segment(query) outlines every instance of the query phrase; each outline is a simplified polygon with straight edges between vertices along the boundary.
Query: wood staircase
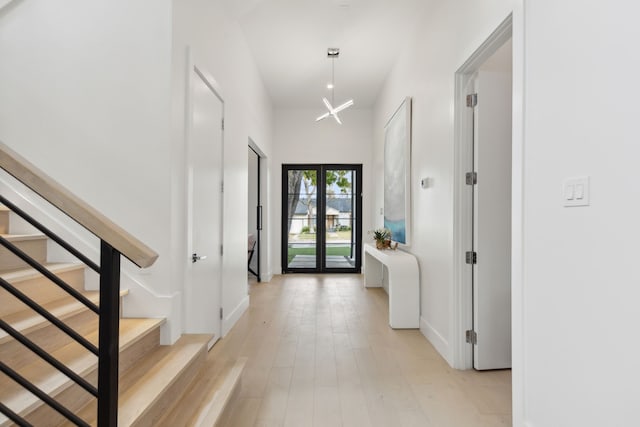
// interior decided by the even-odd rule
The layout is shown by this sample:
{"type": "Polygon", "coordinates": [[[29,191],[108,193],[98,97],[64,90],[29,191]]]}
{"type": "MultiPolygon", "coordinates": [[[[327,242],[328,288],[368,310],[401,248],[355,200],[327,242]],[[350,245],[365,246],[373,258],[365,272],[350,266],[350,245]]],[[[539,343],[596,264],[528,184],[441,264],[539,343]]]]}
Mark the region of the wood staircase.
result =
{"type": "MultiPolygon", "coordinates": [[[[173,346],[160,346],[160,328],[165,319],[120,318],[118,426],[217,426],[226,406],[237,390],[245,360],[223,363],[209,360],[207,349],[208,335],[183,335],[173,346]]],[[[96,386],[98,360],[95,356],[48,321],[35,313],[5,290],[0,287],[0,318],[19,331],[92,384],[96,386]]],[[[0,246],[0,276],[49,310],[93,344],[98,345],[98,316],[0,246]]],[[[92,425],[97,425],[96,400],[89,393],[0,329],[0,359],[34,384],[92,425]]],[[[67,263],[50,263],[47,259],[47,238],[37,233],[15,235],[11,233],[11,211],[0,205],[0,234],[29,254],[92,301],[98,305],[98,293],[85,290],[85,268],[83,264],[67,263]]],[[[10,408],[35,426],[50,426],[71,425],[65,418],[6,376],[0,373],[0,402],[10,408]]],[[[15,425],[0,413],[0,427],[15,425]]],[[[121,304],[129,291],[123,289],[120,295],[121,304]]]]}

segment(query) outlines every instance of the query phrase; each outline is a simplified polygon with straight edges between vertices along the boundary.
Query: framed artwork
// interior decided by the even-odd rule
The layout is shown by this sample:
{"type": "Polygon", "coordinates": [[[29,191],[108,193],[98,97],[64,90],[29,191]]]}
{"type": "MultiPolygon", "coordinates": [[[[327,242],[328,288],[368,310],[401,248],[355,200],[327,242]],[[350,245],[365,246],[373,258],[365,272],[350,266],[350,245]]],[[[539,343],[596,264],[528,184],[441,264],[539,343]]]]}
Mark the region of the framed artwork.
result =
{"type": "Polygon", "coordinates": [[[408,245],[410,241],[410,212],[410,167],[411,161],[410,157],[411,151],[411,97],[406,97],[394,113],[385,126],[384,163],[384,227],[392,231],[391,239],[402,244],[408,245]]]}

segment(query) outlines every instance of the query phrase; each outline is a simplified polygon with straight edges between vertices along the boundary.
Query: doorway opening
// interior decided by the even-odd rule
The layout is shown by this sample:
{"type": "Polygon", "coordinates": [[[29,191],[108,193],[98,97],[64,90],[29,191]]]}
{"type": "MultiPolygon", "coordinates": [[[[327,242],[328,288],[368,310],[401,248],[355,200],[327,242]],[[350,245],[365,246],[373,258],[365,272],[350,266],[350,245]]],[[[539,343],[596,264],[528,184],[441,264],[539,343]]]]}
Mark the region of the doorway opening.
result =
{"type": "Polygon", "coordinates": [[[302,165],[284,164],[282,171],[282,273],[298,272],[311,273],[361,273],[362,213],[362,164],[348,164],[302,165]]]}
{"type": "Polygon", "coordinates": [[[261,183],[261,155],[249,144],[248,151],[248,258],[247,265],[248,274],[252,275],[256,278],[257,282],[261,282],[261,266],[262,220],[261,183]]]}
{"type": "Polygon", "coordinates": [[[511,273],[512,161],[512,120],[513,114],[512,97],[512,19],[510,15],[477,50],[456,73],[455,220],[455,287],[456,300],[454,317],[455,329],[459,334],[454,343],[454,367],[461,369],[502,369],[511,367],[511,273]]]}

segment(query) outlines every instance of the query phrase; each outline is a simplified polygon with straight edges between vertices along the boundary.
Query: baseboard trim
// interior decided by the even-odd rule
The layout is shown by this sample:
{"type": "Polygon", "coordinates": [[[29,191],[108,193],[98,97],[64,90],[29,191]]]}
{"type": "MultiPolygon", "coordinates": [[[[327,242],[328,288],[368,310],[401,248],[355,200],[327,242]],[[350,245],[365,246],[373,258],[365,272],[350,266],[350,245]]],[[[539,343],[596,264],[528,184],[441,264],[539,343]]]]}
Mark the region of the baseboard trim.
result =
{"type": "Polygon", "coordinates": [[[270,273],[268,274],[261,274],[261,282],[270,282],[272,280],[273,276],[274,275],[270,273]]]}
{"type": "Polygon", "coordinates": [[[453,366],[453,360],[451,354],[451,348],[447,340],[434,328],[430,324],[422,315],[420,318],[420,331],[434,347],[438,352],[447,362],[451,366],[453,366]]]}
{"type": "Polygon", "coordinates": [[[247,294],[240,302],[229,314],[224,317],[222,324],[222,337],[226,336],[245,311],[249,308],[249,304],[250,300],[247,294]]]}

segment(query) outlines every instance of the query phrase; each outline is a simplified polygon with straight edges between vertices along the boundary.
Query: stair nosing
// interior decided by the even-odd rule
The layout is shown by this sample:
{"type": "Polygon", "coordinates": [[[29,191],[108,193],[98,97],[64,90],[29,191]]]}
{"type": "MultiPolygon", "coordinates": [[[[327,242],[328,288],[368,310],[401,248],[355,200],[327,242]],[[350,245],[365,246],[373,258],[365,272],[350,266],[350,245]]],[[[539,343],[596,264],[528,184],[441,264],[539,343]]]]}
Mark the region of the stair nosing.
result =
{"type": "MultiPolygon", "coordinates": [[[[31,279],[44,277],[43,275],[33,268],[21,268],[23,269],[0,272],[0,277],[11,283],[19,283],[31,279]]],[[[43,266],[56,275],[67,272],[87,268],[83,263],[48,263],[43,266]]]]}
{"type": "Polygon", "coordinates": [[[46,235],[37,233],[26,233],[22,234],[0,234],[4,238],[9,241],[13,242],[14,241],[19,241],[42,240],[46,240],[48,239],[46,235]]]}

